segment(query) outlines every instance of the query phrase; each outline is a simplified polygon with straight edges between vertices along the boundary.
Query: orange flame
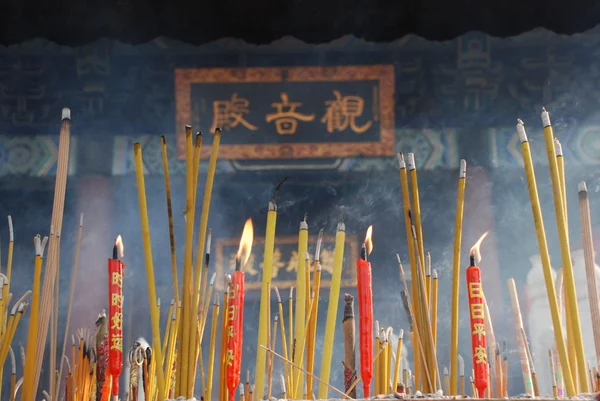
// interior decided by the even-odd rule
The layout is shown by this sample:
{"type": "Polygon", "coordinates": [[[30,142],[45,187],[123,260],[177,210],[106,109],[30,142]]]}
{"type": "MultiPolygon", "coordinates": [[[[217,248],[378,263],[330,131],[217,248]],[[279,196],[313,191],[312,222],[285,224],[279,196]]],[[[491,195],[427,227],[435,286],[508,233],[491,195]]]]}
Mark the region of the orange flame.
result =
{"type": "Polygon", "coordinates": [[[476,263],[479,263],[481,260],[480,246],[483,241],[487,236],[489,232],[485,232],[474,245],[470,250],[469,254],[475,258],[476,263]]]}
{"type": "Polygon", "coordinates": [[[240,260],[242,269],[244,267],[250,257],[253,240],[253,226],[251,218],[246,221],[240,241],[239,248],[237,254],[237,259],[240,260]]]}
{"type": "Polygon", "coordinates": [[[115,246],[117,246],[119,250],[119,254],[121,258],[124,257],[124,246],[123,241],[121,235],[120,236],[119,234],[115,240],[115,246]]]}
{"type": "Polygon", "coordinates": [[[364,241],[364,245],[365,245],[367,250],[367,254],[370,255],[373,249],[372,234],[373,230],[373,226],[372,225],[368,227],[366,234],[366,236],[364,241]]]}

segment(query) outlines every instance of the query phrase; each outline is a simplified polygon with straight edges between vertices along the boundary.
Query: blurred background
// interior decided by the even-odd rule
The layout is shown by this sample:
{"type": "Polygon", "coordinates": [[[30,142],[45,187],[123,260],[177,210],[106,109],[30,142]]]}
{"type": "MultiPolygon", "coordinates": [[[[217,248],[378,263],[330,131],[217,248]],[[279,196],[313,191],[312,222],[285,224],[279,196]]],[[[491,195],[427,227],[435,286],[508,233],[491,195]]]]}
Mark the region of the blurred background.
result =
{"type": "MultiPolygon", "coordinates": [[[[421,23],[411,22],[424,4],[400,18],[404,6],[338,9],[325,5],[313,16],[284,7],[260,11],[231,6],[233,15],[207,4],[206,21],[196,21],[181,11],[167,13],[164,5],[141,5],[127,0],[106,6],[105,13],[94,2],[63,9],[40,1],[34,11],[10,1],[2,5],[6,22],[0,48],[0,208],[3,269],[8,235],[6,216],[12,215],[16,235],[12,291],[18,296],[31,287],[34,257],[33,235],[48,235],[52,207],[61,107],[72,109],[72,138],[61,251],[60,305],[63,333],[79,215],[84,214],[83,239],[70,332],[80,327],[93,327],[98,314],[107,307],[107,266],[115,236],[122,234],[125,246],[125,349],[140,336],[151,338],[145,270],[133,159],[133,143],[142,144],[158,297],[165,306],[173,296],[168,224],[160,136],[167,136],[178,262],[184,259],[185,162],[180,151],[184,124],[202,132],[206,157],[212,141],[211,129],[224,128],[209,218],[217,283],[234,268],[234,256],[245,219],[253,218],[256,237],[247,278],[243,373],[254,366],[262,256],[267,206],[277,183],[289,176],[279,194],[274,282],[286,297],[295,277],[298,224],[307,213],[312,253],[318,230],[325,229],[324,258],[331,254],[340,205],[344,206],[347,237],[342,292],[356,294],[355,261],[367,227],[374,225],[373,277],[375,318],[384,326],[408,330],[400,300],[401,281],[395,253],[408,261],[396,152],[416,153],[425,246],[440,280],[438,354],[440,366],[448,366],[451,266],[459,159],[467,160],[467,185],[464,216],[462,267],[468,267],[468,249],[486,230],[491,233],[482,245],[482,277],[498,341],[508,341],[511,394],[524,391],[506,282],[515,278],[527,327],[530,299],[526,278],[538,249],[518,138],[514,131],[517,117],[524,120],[529,134],[553,267],[561,269],[552,193],[540,120],[541,106],[547,107],[564,151],[571,240],[575,244],[581,239],[576,184],[585,179],[590,193],[593,223],[597,225],[600,200],[600,29],[592,28],[594,11],[579,13],[579,24],[535,17],[534,7],[521,11],[510,26],[509,10],[475,8],[446,29],[438,22],[459,12],[433,6],[421,23]],[[324,23],[322,31],[305,27],[310,18],[314,24],[324,23]],[[239,13],[249,12],[245,26],[239,13]],[[99,18],[86,20],[95,9],[99,18]]],[[[464,272],[461,281],[460,349],[470,370],[470,340],[464,272]]],[[[343,332],[337,325],[331,385],[342,388],[343,332]]],[[[322,345],[328,295],[326,287],[321,294],[318,339],[322,345]]],[[[202,199],[208,159],[202,159],[198,199],[202,199]]],[[[27,324],[21,324],[18,335],[25,336],[27,324]]],[[[324,261],[324,281],[331,275],[324,261]]],[[[167,320],[167,307],[162,307],[162,321],[167,320]]]]}

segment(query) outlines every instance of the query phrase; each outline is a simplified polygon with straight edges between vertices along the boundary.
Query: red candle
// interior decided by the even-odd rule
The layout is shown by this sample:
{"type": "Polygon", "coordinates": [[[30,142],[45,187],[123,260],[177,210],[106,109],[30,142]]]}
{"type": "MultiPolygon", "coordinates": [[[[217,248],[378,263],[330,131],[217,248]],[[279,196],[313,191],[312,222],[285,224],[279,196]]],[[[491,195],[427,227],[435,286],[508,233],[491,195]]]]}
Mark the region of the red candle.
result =
{"type": "Polygon", "coordinates": [[[479,251],[479,246],[487,234],[487,231],[470,251],[470,265],[466,271],[470,317],[472,341],[472,347],[474,378],[474,383],[479,393],[480,398],[485,397],[485,391],[488,386],[489,370],[487,355],[486,340],[483,291],[481,280],[481,271],[476,265],[476,258],[478,263],[481,259],[479,251]]]}
{"type": "Polygon", "coordinates": [[[123,244],[120,234],[115,240],[112,259],[108,259],[109,318],[108,322],[109,330],[109,373],[112,378],[112,392],[113,400],[117,400],[119,392],[119,377],[121,373],[123,364],[122,357],[122,347],[123,335],[122,331],[123,313],[123,271],[125,266],[119,259],[118,248],[120,251],[120,256],[123,257],[123,244]]]}
{"type": "Polygon", "coordinates": [[[359,337],[360,359],[360,366],[361,376],[363,383],[364,398],[370,397],[370,386],[373,375],[373,312],[372,289],[372,278],[371,265],[367,260],[367,256],[371,253],[373,246],[371,238],[372,232],[372,226],[370,226],[367,231],[366,237],[361,250],[361,255],[357,262],[357,285],[359,312],[359,337]]]}
{"type": "Polygon", "coordinates": [[[244,305],[245,283],[245,276],[242,270],[250,256],[253,237],[253,228],[251,219],[248,219],[244,227],[236,260],[236,270],[233,275],[228,298],[228,303],[226,321],[226,373],[227,387],[229,391],[229,400],[234,401],[236,392],[240,379],[243,339],[243,319],[244,305]]]}

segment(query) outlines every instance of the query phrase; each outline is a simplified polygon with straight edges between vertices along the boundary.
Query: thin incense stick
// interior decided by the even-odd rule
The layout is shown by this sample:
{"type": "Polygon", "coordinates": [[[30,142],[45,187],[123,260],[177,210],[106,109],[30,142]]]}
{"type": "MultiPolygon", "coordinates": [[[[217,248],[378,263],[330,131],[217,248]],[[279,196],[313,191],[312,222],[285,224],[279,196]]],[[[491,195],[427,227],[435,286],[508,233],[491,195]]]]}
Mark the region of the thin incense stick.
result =
{"type": "MultiPolygon", "coordinates": [[[[403,207],[403,212],[405,219],[405,229],[410,265],[411,277],[417,277],[417,268],[415,248],[413,243],[412,228],[408,217],[411,211],[411,203],[409,186],[408,181],[407,166],[402,153],[398,153],[397,156],[399,163],[399,171],[402,197],[403,207]]],[[[420,327],[421,323],[420,309],[418,307],[418,292],[416,280],[411,280],[411,292],[412,296],[411,300],[412,306],[412,310],[416,313],[415,317],[415,326],[420,327]]],[[[419,385],[421,381],[420,356],[418,352],[413,352],[415,376],[415,385],[419,385]]],[[[415,330],[413,336],[419,342],[417,338],[420,334],[418,330],[415,330]]]]}
{"type": "Polygon", "coordinates": [[[313,377],[317,381],[321,383],[322,382],[332,390],[337,393],[341,395],[346,399],[353,399],[347,395],[347,394],[323,381],[318,377],[309,373],[300,366],[295,364],[291,361],[287,360],[281,355],[263,345],[259,346],[265,350],[265,352],[271,353],[275,356],[290,364],[295,368],[304,373],[313,377]]]}
{"type": "Polygon", "coordinates": [[[171,255],[171,262],[173,282],[173,294],[175,305],[179,305],[179,287],[177,270],[177,266],[175,246],[174,226],[172,206],[170,177],[169,170],[166,140],[165,136],[161,136],[161,147],[162,155],[166,197],[168,218],[171,255]]]}
{"type": "MultiPolygon", "coordinates": [[[[334,337],[337,320],[338,304],[340,296],[341,282],[344,255],[345,241],[345,226],[341,217],[337,227],[334,252],[333,269],[329,294],[329,298],[324,339],[324,347],[322,352],[320,373],[322,380],[328,383],[330,379],[331,361],[333,354],[333,349],[334,337]]],[[[318,399],[324,399],[328,398],[328,387],[320,383],[318,393],[318,399]]]]}
{"type": "Polygon", "coordinates": [[[585,393],[589,391],[589,385],[586,373],[586,363],[578,308],[575,282],[569,244],[567,223],[565,217],[565,207],[561,190],[561,186],[556,157],[556,151],[554,141],[554,136],[549,113],[543,108],[541,116],[552,185],[555,210],[561,254],[562,265],[564,270],[565,297],[571,301],[568,302],[569,308],[569,314],[571,317],[571,326],[573,329],[573,338],[577,359],[577,371],[581,373],[579,376],[579,386],[581,391],[585,393]]]}
{"type": "MultiPolygon", "coordinates": [[[[148,296],[152,328],[152,339],[154,356],[157,361],[162,361],[162,354],[160,338],[159,316],[153,302],[157,299],[156,291],[153,262],[148,216],[145,187],[144,170],[141,145],[137,142],[134,146],[134,151],[139,202],[140,216],[145,259],[148,296]]],[[[157,363],[158,400],[165,400],[165,392],[164,373],[162,365],[157,363]]]]}
{"type": "MultiPolygon", "coordinates": [[[[59,369],[59,377],[62,377],[63,365],[66,359],[67,342],[74,296],[74,292],[79,260],[82,237],[83,213],[81,213],[80,217],[76,243],[75,254],[73,262],[73,266],[71,276],[69,299],[63,340],[61,361],[59,369]]],[[[55,397],[58,398],[58,391],[55,397]]]]}
{"type": "Polygon", "coordinates": [[[588,296],[589,299],[593,331],[596,359],[600,362],[600,309],[595,266],[594,259],[594,251],[592,230],[590,212],[590,207],[586,183],[582,181],[578,184],[579,196],[579,207],[585,266],[588,296]]]}
{"type": "Polygon", "coordinates": [[[450,391],[450,395],[464,394],[464,390],[462,393],[457,393],[458,375],[458,340],[459,318],[459,303],[460,281],[460,265],[464,204],[466,181],[466,162],[463,158],[460,163],[455,218],[454,241],[453,247],[452,294],[451,318],[450,331],[450,391]]]}
{"type": "MultiPolygon", "coordinates": [[[[198,236],[197,251],[198,258],[196,260],[193,292],[192,317],[197,317],[201,284],[202,262],[201,255],[205,254],[206,237],[208,224],[208,219],[212,195],[213,186],[217,163],[222,132],[220,128],[216,128],[214,132],[210,158],[208,166],[207,176],[201,213],[200,223],[198,236]]],[[[192,372],[190,370],[190,378],[188,378],[188,398],[192,397],[194,389],[191,383],[192,372]]],[[[193,330],[190,340],[190,347],[194,346],[197,338],[196,331],[193,330]]],[[[193,373],[195,373],[195,367],[192,367],[193,373]]]]}

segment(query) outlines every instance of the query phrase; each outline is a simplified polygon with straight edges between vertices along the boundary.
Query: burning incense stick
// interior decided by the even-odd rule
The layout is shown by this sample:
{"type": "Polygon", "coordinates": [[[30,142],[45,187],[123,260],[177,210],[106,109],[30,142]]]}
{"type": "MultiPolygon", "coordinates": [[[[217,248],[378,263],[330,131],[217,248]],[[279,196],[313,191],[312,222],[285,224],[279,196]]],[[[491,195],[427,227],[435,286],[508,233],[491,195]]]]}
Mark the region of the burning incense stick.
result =
{"type": "MultiPolygon", "coordinates": [[[[333,351],[334,338],[337,319],[338,304],[340,296],[341,281],[343,265],[345,241],[345,225],[343,222],[343,208],[338,222],[335,241],[333,269],[329,294],[329,298],[323,347],[320,373],[321,377],[324,382],[329,382],[330,378],[331,362],[333,351]]],[[[318,399],[328,399],[328,387],[321,383],[318,392],[318,399]]]]}
{"type": "Polygon", "coordinates": [[[552,273],[548,249],[535,176],[530,148],[523,122],[519,119],[517,125],[517,130],[520,140],[527,180],[530,200],[535,226],[537,239],[544,272],[544,277],[551,313],[555,337],[568,396],[576,396],[576,391],[569,363],[566,345],[564,337],[552,273]]]}
{"type": "MultiPolygon", "coordinates": [[[[549,114],[544,108],[541,115],[543,126],[552,185],[556,216],[562,260],[562,264],[564,271],[565,297],[573,301],[568,303],[569,308],[568,314],[571,314],[571,326],[574,328],[573,337],[577,358],[577,371],[583,374],[586,370],[586,363],[582,338],[580,320],[578,311],[576,291],[566,223],[565,216],[565,207],[561,190],[561,184],[558,170],[554,140],[554,136],[549,114]]],[[[587,375],[579,374],[579,386],[581,391],[585,393],[589,391],[589,387],[587,375]]]]}
{"type": "MultiPolygon", "coordinates": [[[[459,301],[460,281],[460,264],[464,202],[466,182],[466,162],[463,158],[460,163],[455,218],[455,223],[453,253],[452,288],[452,300],[451,313],[450,336],[450,395],[457,395],[457,388],[458,368],[457,364],[458,358],[459,301]]],[[[458,394],[464,395],[464,391],[458,394]]]]}
{"type": "Polygon", "coordinates": [[[356,398],[356,390],[349,392],[349,387],[356,377],[356,371],[355,330],[354,305],[354,297],[349,294],[345,294],[345,303],[343,320],[342,320],[344,331],[344,361],[342,362],[344,370],[344,381],[346,393],[350,395],[351,398],[356,398]]]}
{"type": "MultiPolygon", "coordinates": [[[[405,228],[410,265],[411,277],[417,277],[417,269],[415,248],[413,242],[411,224],[409,220],[409,215],[411,212],[411,203],[406,164],[402,152],[397,155],[399,163],[400,180],[401,186],[403,209],[405,220],[405,228]]],[[[418,305],[418,301],[417,296],[418,292],[416,280],[411,280],[411,309],[418,314],[414,316],[416,326],[420,327],[421,323],[418,305]]],[[[413,353],[415,374],[415,382],[420,384],[420,353],[413,353]]],[[[415,339],[419,336],[418,329],[413,332],[415,339]]]]}
{"type": "MultiPolygon", "coordinates": [[[[311,293],[307,293],[307,281],[306,277],[309,273],[306,268],[306,262],[303,257],[308,249],[308,226],[305,215],[300,223],[300,227],[298,231],[298,253],[296,269],[296,328],[293,336],[290,332],[290,336],[294,338],[294,342],[290,348],[291,357],[295,364],[299,364],[300,359],[300,355],[295,351],[296,345],[303,341],[304,331],[304,327],[306,323],[306,305],[311,293]]],[[[304,384],[304,375],[300,375],[298,370],[294,369],[292,375],[292,382],[294,382],[294,386],[287,389],[291,397],[297,397],[293,390],[297,388],[295,381],[297,376],[304,384]]]]}
{"type": "MultiPolygon", "coordinates": [[[[314,356],[316,344],[318,317],[322,269],[320,261],[320,256],[323,234],[323,228],[319,232],[316,247],[314,261],[314,270],[313,291],[315,295],[315,298],[313,306],[314,309],[311,313],[311,318],[309,323],[310,327],[307,342],[307,348],[306,365],[307,369],[310,373],[314,373],[314,356]]],[[[312,377],[308,376],[306,379],[307,385],[307,391],[310,398],[313,394],[314,393],[312,377]]]]}
{"type": "MultiPolygon", "coordinates": [[[[152,336],[153,348],[155,355],[156,361],[162,361],[162,354],[160,337],[159,317],[153,301],[157,299],[154,272],[152,253],[152,248],[150,236],[144,174],[144,170],[141,145],[137,142],[134,146],[134,151],[139,202],[141,226],[144,249],[149,306],[150,310],[152,329],[152,336]]],[[[158,364],[157,371],[158,399],[161,400],[165,399],[165,392],[164,373],[162,365],[158,364]]]]}
{"type": "MultiPolygon", "coordinates": [[[[200,224],[198,236],[197,253],[198,257],[196,261],[193,292],[192,315],[192,322],[197,319],[200,291],[201,285],[202,263],[200,255],[205,254],[204,249],[206,242],[206,237],[209,211],[212,195],[213,186],[222,132],[220,128],[216,128],[213,137],[213,142],[211,148],[211,154],[208,166],[207,176],[201,214],[200,224]]],[[[194,391],[193,384],[191,383],[192,379],[195,375],[195,366],[193,366],[189,374],[188,381],[187,398],[191,398],[194,391]]],[[[190,346],[194,346],[197,340],[197,331],[193,329],[190,338],[190,346]]],[[[197,167],[195,172],[197,173],[197,167]]]]}
{"type": "Polygon", "coordinates": [[[579,208],[581,224],[582,239],[585,265],[588,296],[590,304],[591,317],[593,326],[593,331],[596,357],[600,362],[600,309],[597,284],[597,280],[594,260],[594,251],[592,230],[590,212],[590,208],[586,183],[582,181],[578,184],[579,198],[579,208]]]}
{"type": "MultiPolygon", "coordinates": [[[[262,279],[261,296],[259,318],[258,341],[258,345],[268,345],[268,330],[269,322],[267,314],[268,287],[272,278],[273,258],[277,212],[276,199],[277,194],[281,186],[287,179],[286,177],[276,188],[273,197],[268,207],[264,249],[264,257],[262,279]]],[[[264,397],[265,379],[266,352],[262,347],[257,348],[255,375],[256,392],[255,397],[260,400],[264,397]]]]}

